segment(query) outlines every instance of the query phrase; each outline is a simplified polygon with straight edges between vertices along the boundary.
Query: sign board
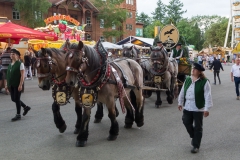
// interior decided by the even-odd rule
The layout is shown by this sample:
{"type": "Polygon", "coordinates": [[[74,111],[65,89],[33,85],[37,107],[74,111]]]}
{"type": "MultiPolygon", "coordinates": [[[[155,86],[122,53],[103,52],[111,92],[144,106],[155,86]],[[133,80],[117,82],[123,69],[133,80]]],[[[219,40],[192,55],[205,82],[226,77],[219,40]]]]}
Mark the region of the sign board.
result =
{"type": "Polygon", "coordinates": [[[141,28],[136,28],[136,36],[141,37],[143,37],[143,29],[141,28]]]}
{"type": "Polygon", "coordinates": [[[164,45],[166,49],[170,49],[172,48],[178,43],[179,39],[179,33],[177,28],[173,25],[167,25],[163,27],[160,33],[160,37],[158,38],[163,42],[163,46],[164,45]]]}

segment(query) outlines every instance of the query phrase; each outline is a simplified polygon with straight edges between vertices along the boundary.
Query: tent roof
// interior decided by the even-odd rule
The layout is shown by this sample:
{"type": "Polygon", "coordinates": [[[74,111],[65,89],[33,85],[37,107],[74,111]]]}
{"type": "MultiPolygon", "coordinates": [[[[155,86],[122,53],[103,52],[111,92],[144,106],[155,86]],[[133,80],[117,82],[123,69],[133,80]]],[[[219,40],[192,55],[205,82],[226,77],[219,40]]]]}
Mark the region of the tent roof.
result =
{"type": "Polygon", "coordinates": [[[124,44],[129,43],[129,42],[137,45],[145,46],[149,47],[153,45],[153,43],[154,39],[152,38],[146,38],[131,36],[128,37],[118,42],[117,44],[120,45],[124,44]],[[131,42],[130,41],[131,38],[131,42]]]}
{"type": "Polygon", "coordinates": [[[102,43],[104,47],[104,48],[109,49],[122,49],[122,46],[121,45],[117,45],[113,43],[107,42],[102,42],[102,43]]]}

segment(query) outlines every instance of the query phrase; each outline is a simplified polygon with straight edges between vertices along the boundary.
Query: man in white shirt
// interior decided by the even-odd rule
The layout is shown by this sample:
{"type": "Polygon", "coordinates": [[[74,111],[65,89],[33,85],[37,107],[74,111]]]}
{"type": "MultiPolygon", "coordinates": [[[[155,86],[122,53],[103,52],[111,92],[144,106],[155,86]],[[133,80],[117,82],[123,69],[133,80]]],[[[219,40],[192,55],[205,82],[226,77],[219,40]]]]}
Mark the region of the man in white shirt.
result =
{"type": "Polygon", "coordinates": [[[235,87],[237,96],[237,100],[238,100],[240,99],[239,92],[240,76],[240,58],[236,58],[235,63],[232,67],[231,70],[231,81],[234,82],[235,82],[235,87]]]}

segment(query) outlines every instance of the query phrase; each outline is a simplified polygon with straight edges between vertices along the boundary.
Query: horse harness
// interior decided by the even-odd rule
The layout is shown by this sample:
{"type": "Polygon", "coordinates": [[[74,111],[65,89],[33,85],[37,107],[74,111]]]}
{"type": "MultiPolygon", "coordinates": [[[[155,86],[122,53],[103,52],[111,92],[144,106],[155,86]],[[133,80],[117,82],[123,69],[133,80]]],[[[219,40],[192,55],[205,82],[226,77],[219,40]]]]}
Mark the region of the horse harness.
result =
{"type": "Polygon", "coordinates": [[[48,65],[49,65],[48,69],[48,73],[38,73],[37,76],[38,78],[42,78],[51,77],[50,82],[51,80],[52,90],[52,96],[54,100],[54,102],[58,104],[59,105],[65,105],[68,103],[70,103],[69,100],[71,96],[73,89],[71,92],[70,86],[66,84],[65,79],[61,81],[58,81],[58,78],[64,76],[66,73],[61,74],[60,76],[56,77],[55,74],[51,74],[52,66],[54,64],[56,65],[53,61],[51,57],[50,56],[48,57],[35,58],[37,59],[36,64],[37,62],[36,66],[38,69],[41,65],[41,60],[47,60],[48,65]]]}
{"type": "MultiPolygon", "coordinates": [[[[116,62],[108,62],[107,60],[107,56],[108,56],[107,52],[100,42],[99,41],[96,45],[96,50],[99,55],[101,60],[100,63],[101,67],[97,68],[98,70],[96,75],[91,82],[86,82],[85,78],[83,78],[87,75],[83,75],[80,68],[80,71],[72,67],[68,66],[66,68],[67,71],[71,71],[77,73],[78,80],[79,84],[78,83],[79,89],[79,97],[80,103],[83,107],[88,108],[93,108],[96,102],[97,102],[97,98],[98,94],[97,94],[106,83],[111,84],[117,85],[118,91],[118,96],[123,113],[125,113],[124,100],[123,101],[124,91],[126,95],[124,88],[129,88],[134,89],[135,87],[128,84],[128,79],[123,70],[116,62]],[[123,77],[123,79],[122,80],[118,74],[117,69],[122,73],[123,77]],[[113,80],[111,77],[111,72],[114,78],[113,80]]],[[[83,51],[83,55],[81,61],[89,66],[88,64],[88,60],[83,51]]],[[[70,59],[72,55],[72,53],[71,52],[69,55],[70,59]]],[[[130,104],[131,104],[130,100],[128,99],[129,100],[130,104]]],[[[128,98],[127,95],[125,96],[128,98]]],[[[134,110],[133,106],[132,107],[134,110]]]]}

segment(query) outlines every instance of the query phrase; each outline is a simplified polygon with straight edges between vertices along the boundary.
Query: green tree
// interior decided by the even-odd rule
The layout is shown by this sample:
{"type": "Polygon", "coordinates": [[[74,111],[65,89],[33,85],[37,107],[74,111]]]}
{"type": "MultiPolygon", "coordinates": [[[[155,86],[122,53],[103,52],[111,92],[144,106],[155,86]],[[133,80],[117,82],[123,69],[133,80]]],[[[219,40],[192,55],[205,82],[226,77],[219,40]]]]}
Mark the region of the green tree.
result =
{"type": "Polygon", "coordinates": [[[126,21],[127,16],[130,16],[130,12],[129,14],[125,9],[120,8],[120,4],[124,2],[124,0],[104,0],[106,1],[100,0],[94,0],[94,4],[99,11],[97,18],[98,20],[104,22],[104,28],[103,35],[105,38],[114,37],[119,37],[123,35],[124,33],[122,29],[122,24],[125,20],[126,21]],[[113,27],[113,26],[117,29],[112,29],[113,27]]]}
{"type": "Polygon", "coordinates": [[[184,12],[183,7],[184,6],[183,3],[179,0],[171,0],[169,3],[169,5],[166,5],[166,18],[165,22],[167,23],[170,19],[172,23],[176,24],[182,19],[182,15],[188,11],[185,10],[184,12]]]}
{"type": "MultiPolygon", "coordinates": [[[[222,46],[224,45],[225,35],[226,37],[226,32],[228,24],[228,20],[227,18],[223,18],[222,21],[220,21],[211,25],[209,28],[209,29],[206,30],[205,35],[204,47],[208,47],[209,45],[213,46],[217,45],[218,46],[222,46]]],[[[230,35],[229,33],[228,42],[230,42],[231,37],[231,33],[230,35]]],[[[228,43],[227,46],[230,47],[230,43],[228,43]]]]}
{"type": "Polygon", "coordinates": [[[159,20],[157,20],[153,22],[145,28],[144,29],[143,33],[144,37],[149,38],[154,38],[154,27],[156,26],[160,26],[162,29],[163,25],[159,20]]]}
{"type": "Polygon", "coordinates": [[[161,0],[158,0],[157,5],[157,6],[154,12],[152,12],[153,18],[153,20],[159,20],[162,24],[164,21],[165,17],[166,7],[162,2],[161,0]]]}
{"type": "Polygon", "coordinates": [[[178,31],[179,29],[180,37],[179,42],[186,45],[194,45],[197,50],[201,50],[202,49],[203,41],[203,36],[201,31],[198,25],[195,21],[192,21],[188,19],[183,19],[179,21],[177,25],[178,31]]]}
{"type": "Polygon", "coordinates": [[[136,20],[138,22],[144,23],[143,24],[143,26],[144,28],[150,24],[151,24],[152,21],[151,17],[148,16],[148,15],[143,12],[141,12],[140,15],[137,15],[136,20]]]}
{"type": "Polygon", "coordinates": [[[21,16],[27,25],[28,27],[33,28],[43,26],[45,25],[43,17],[44,14],[47,13],[49,8],[51,7],[51,3],[47,0],[15,0],[15,3],[14,8],[18,10],[21,14],[21,16]]]}
{"type": "Polygon", "coordinates": [[[191,21],[195,22],[193,23],[198,23],[198,25],[203,32],[204,32],[213,24],[223,20],[225,18],[217,15],[208,16],[210,15],[204,15],[202,16],[195,16],[191,18],[191,21]]]}

